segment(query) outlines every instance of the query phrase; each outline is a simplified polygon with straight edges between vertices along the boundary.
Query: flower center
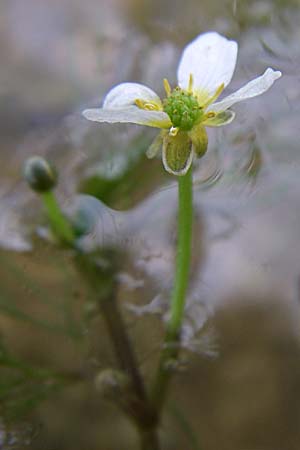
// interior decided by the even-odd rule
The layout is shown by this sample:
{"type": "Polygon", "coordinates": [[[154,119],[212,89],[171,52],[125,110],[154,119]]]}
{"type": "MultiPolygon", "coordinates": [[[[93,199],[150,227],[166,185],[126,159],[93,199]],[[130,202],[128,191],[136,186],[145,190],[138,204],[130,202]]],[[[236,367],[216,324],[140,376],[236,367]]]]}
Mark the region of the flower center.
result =
{"type": "Polygon", "coordinates": [[[203,115],[203,109],[199,104],[197,98],[192,95],[192,93],[187,92],[177,87],[170,94],[163,102],[163,109],[168,115],[174,127],[179,128],[184,131],[188,131],[192,129],[195,124],[199,121],[203,115]]]}

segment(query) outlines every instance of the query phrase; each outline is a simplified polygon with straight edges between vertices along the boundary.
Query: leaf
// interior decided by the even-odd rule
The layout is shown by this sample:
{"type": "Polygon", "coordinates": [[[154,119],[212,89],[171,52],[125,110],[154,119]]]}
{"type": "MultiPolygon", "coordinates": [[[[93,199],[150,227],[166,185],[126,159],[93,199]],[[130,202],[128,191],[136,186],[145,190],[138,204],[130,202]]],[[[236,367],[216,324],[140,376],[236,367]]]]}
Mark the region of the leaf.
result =
{"type": "Polygon", "coordinates": [[[171,414],[175,419],[179,425],[182,431],[186,437],[190,444],[192,450],[202,450],[202,448],[199,443],[198,437],[194,430],[192,428],[189,422],[181,408],[176,404],[173,402],[167,406],[171,414]]]}

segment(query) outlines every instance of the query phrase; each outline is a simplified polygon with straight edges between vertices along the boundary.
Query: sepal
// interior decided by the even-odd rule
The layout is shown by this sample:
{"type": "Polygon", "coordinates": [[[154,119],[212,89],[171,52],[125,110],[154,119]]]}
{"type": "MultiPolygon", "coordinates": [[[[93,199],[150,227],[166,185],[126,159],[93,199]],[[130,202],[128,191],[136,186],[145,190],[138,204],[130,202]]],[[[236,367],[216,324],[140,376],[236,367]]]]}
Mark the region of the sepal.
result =
{"type": "Polygon", "coordinates": [[[208,146],[208,138],[206,130],[204,126],[200,125],[198,126],[193,128],[189,134],[190,137],[192,141],[193,147],[195,154],[198,158],[201,158],[206,153],[208,146]]]}
{"type": "Polygon", "coordinates": [[[173,175],[182,176],[186,174],[192,164],[193,156],[192,142],[187,132],[180,131],[174,136],[169,134],[164,137],[163,142],[163,150],[162,154],[163,158],[163,164],[166,170],[173,175]]]}

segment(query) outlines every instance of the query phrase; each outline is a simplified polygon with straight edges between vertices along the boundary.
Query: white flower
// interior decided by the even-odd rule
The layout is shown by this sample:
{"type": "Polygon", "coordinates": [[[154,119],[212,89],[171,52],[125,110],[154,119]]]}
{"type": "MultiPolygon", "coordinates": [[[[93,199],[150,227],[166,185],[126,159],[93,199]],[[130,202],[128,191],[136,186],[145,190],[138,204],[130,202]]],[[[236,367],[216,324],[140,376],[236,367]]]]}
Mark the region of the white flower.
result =
{"type": "Polygon", "coordinates": [[[276,79],[281,78],[281,72],[269,68],[259,77],[251,81],[234,93],[217,102],[216,101],[224,89],[231,81],[236,64],[238,46],[236,42],[229,40],[215,32],[209,32],[200,35],[184,49],[177,71],[178,81],[178,86],[172,91],[167,79],[163,81],[167,96],[162,102],[156,93],[144,85],[135,83],[121,83],[108,92],[101,109],[86,109],[83,114],[87,119],[97,122],[120,123],[131,123],[156,127],[162,130],[152,144],[147,152],[148,157],[153,157],[162,145],[164,167],[169,173],[177,175],[184,175],[191,166],[194,154],[200,158],[207,150],[207,136],[205,127],[217,127],[231,123],[235,116],[234,112],[228,109],[236,103],[262,94],[270,88],[276,79]]]}

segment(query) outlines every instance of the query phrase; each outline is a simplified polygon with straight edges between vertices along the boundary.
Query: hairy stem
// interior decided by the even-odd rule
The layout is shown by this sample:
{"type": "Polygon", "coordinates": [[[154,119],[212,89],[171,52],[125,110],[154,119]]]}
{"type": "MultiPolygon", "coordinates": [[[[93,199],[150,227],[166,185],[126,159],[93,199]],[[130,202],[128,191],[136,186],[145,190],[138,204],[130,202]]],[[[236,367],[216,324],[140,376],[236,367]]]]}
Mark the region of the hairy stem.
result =
{"type": "Polygon", "coordinates": [[[119,310],[115,299],[111,297],[107,299],[101,299],[100,304],[104,319],[106,323],[115,352],[121,369],[127,374],[131,381],[131,385],[135,395],[129,398],[127,406],[131,416],[133,417],[138,427],[141,440],[141,450],[159,450],[160,448],[156,429],[158,424],[157,416],[150,403],[143,379],[139,369],[138,363],[127,332],[125,323],[119,310]]]}
{"type": "Polygon", "coordinates": [[[152,395],[152,400],[158,413],[160,413],[164,403],[172,373],[172,369],[176,363],[179,352],[180,344],[180,334],[184,313],[185,301],[189,278],[191,254],[193,213],[192,194],[192,170],[190,169],[186,175],[178,177],[178,233],[176,263],[174,286],[170,309],[170,316],[168,321],[164,344],[154,385],[152,395]]]}
{"type": "Polygon", "coordinates": [[[120,253],[116,249],[110,248],[106,248],[101,251],[102,266],[98,267],[97,262],[98,258],[94,261],[92,256],[81,254],[77,254],[76,262],[79,269],[87,276],[98,295],[98,304],[107,327],[108,333],[114,349],[119,368],[127,377],[130,382],[129,386],[120,395],[120,404],[123,410],[134,422],[140,435],[141,450],[159,450],[160,448],[157,433],[158,421],[158,417],[155,410],[152,406],[139,366],[137,358],[128,334],[127,328],[118,304],[117,294],[118,288],[118,281],[116,275],[118,273],[121,257],[120,253]]]}
{"type": "Polygon", "coordinates": [[[146,391],[138,366],[137,360],[129,339],[123,319],[117,306],[115,301],[111,298],[106,301],[100,300],[100,306],[111,340],[113,344],[115,353],[121,370],[123,370],[130,378],[137,397],[144,405],[147,401],[147,396],[146,391]]]}

